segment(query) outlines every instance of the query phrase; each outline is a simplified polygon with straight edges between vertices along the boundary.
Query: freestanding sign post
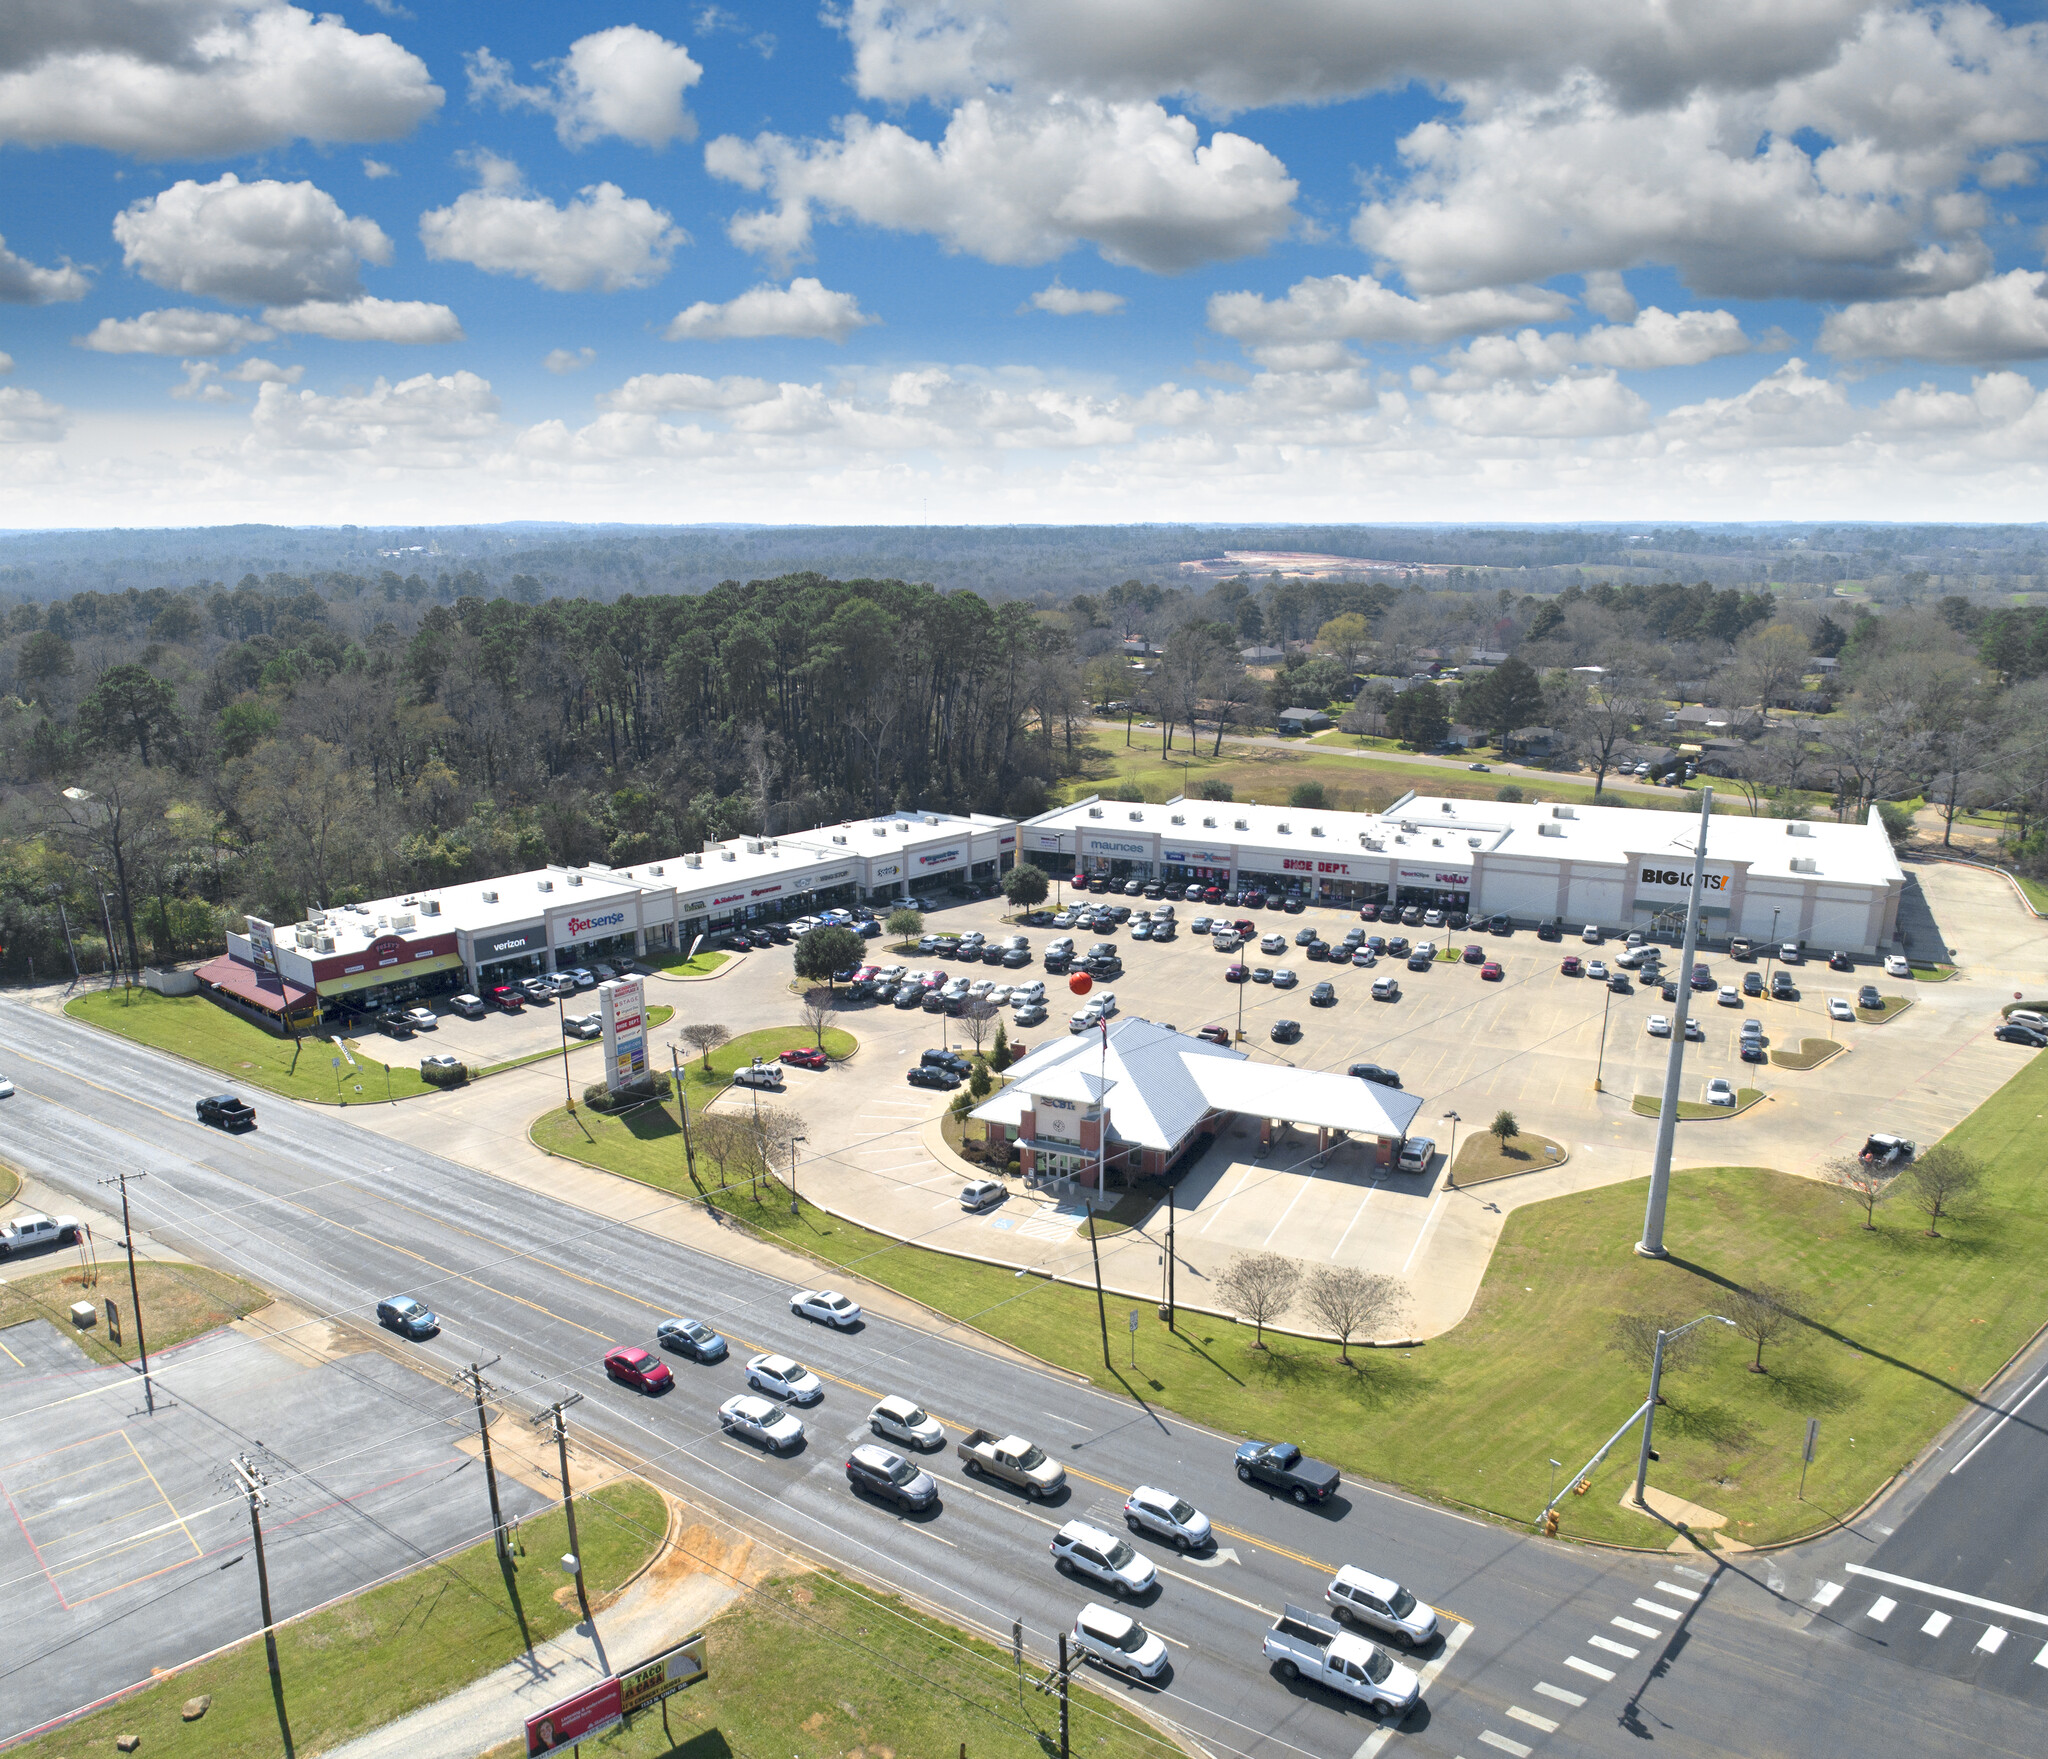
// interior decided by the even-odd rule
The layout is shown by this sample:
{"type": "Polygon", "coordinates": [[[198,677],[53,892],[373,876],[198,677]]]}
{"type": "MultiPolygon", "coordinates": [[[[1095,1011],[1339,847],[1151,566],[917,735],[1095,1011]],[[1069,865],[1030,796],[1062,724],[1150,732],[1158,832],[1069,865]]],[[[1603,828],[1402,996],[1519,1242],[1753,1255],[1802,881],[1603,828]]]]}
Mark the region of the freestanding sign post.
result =
{"type": "Polygon", "coordinates": [[[639,978],[627,978],[601,984],[599,990],[607,1086],[613,1093],[646,1075],[648,1067],[643,984],[639,978]]]}
{"type": "Polygon", "coordinates": [[[574,1746],[582,1740],[594,1738],[620,1725],[624,1719],[621,1703],[621,1680],[610,1677],[526,1720],[527,1753],[530,1759],[574,1746]]]}

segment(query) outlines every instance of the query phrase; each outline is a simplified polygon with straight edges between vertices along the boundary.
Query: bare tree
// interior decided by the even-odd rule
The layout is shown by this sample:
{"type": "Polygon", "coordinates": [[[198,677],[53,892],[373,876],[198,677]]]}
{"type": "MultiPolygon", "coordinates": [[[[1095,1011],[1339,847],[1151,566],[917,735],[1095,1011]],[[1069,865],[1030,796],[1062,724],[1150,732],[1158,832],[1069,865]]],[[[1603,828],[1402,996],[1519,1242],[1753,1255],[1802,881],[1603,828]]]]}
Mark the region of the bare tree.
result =
{"type": "MultiPolygon", "coordinates": [[[[161,771],[138,769],[121,759],[96,766],[82,778],[86,786],[64,789],[54,800],[49,825],[51,839],[111,885],[118,935],[125,934],[128,967],[139,974],[141,965],[134,904],[144,894],[148,876],[174,836],[165,812],[169,803],[161,771]]],[[[118,968],[124,960],[118,944],[109,947],[109,965],[118,968]]]]}
{"type": "Polygon", "coordinates": [[[1859,1155],[1835,1157],[1824,1164],[1822,1171],[1828,1182],[1848,1192],[1865,1208],[1866,1220],[1863,1226],[1866,1231],[1875,1231],[1874,1209],[1897,1189],[1898,1168],[1876,1161],[1865,1161],[1859,1155]]]}
{"type": "Polygon", "coordinates": [[[983,998],[969,1002],[962,1015],[962,1031],[971,1041],[976,1056],[981,1056],[1001,1010],[983,998]]]}
{"type": "Polygon", "coordinates": [[[1915,1161],[1904,1179],[1909,1200],[1928,1217],[1927,1236],[1939,1238],[1939,1222],[1945,1215],[1952,1216],[1961,1212],[1983,1184],[1984,1170],[1982,1163],[1964,1151],[1940,1143],[1915,1161]]]}
{"type": "Polygon", "coordinates": [[[1595,794],[1602,792],[1605,776],[1616,767],[1616,753],[1630,741],[1647,708],[1650,694],[1639,679],[1612,671],[1593,681],[1577,697],[1566,726],[1583,759],[1595,769],[1595,794]]]}
{"type": "Polygon", "coordinates": [[[1707,1336],[1703,1327],[1680,1331],[1687,1321],[1670,1310],[1616,1314],[1611,1326],[1607,1348],[1623,1356],[1630,1364],[1648,1375],[1655,1363],[1657,1334],[1662,1331],[1668,1334],[1664,1344],[1661,1373],[1665,1376],[1681,1374],[1697,1365],[1707,1336]]]}
{"type": "Polygon", "coordinates": [[[813,1032],[816,1045],[821,1051],[824,1032],[831,1026],[836,1012],[836,995],[830,987],[814,986],[804,992],[800,1012],[800,1019],[805,1029],[813,1032]]]}
{"type": "Polygon", "coordinates": [[[1750,1372],[1763,1373],[1763,1353],[1766,1346],[1779,1343],[1789,1337],[1801,1322],[1792,1293],[1775,1285],[1760,1283],[1751,1287],[1732,1290],[1730,1297],[1730,1316],[1740,1336],[1756,1345],[1755,1357],[1750,1367],[1750,1372]]]}
{"type": "Polygon", "coordinates": [[[1759,724],[1764,724],[1775,701],[1799,682],[1811,652],[1807,637],[1789,624],[1774,623],[1742,637],[1736,646],[1733,661],[1725,674],[1731,707],[1742,707],[1753,701],[1759,706],[1759,724]]]}
{"type": "Polygon", "coordinates": [[[1380,1329],[1405,1306],[1406,1290],[1397,1278],[1348,1266],[1318,1265],[1308,1273],[1304,1300],[1309,1315],[1339,1339],[1341,1361],[1349,1364],[1348,1345],[1353,1336],[1380,1329]]]}
{"type": "Polygon", "coordinates": [[[802,1120],[797,1114],[781,1108],[763,1106],[756,1112],[740,1115],[740,1120],[749,1134],[753,1159],[763,1175],[771,1179],[781,1177],[790,1164],[796,1143],[803,1133],[802,1120]]]}
{"type": "Polygon", "coordinates": [[[1217,1277],[1215,1287],[1228,1306],[1255,1325],[1255,1349],[1263,1349],[1263,1326],[1278,1319],[1291,1307],[1302,1275],[1298,1262],[1281,1254],[1265,1251],[1239,1252],[1226,1270],[1217,1277]]]}
{"type": "Polygon", "coordinates": [[[725,1112],[699,1112],[692,1123],[692,1146],[696,1156],[709,1162],[717,1169],[721,1189],[729,1184],[735,1170],[746,1170],[752,1163],[752,1146],[750,1134],[742,1117],[725,1112]]]}
{"type": "Polygon", "coordinates": [[[1982,767],[1992,746],[1992,729],[1981,721],[1971,720],[1931,733],[1926,749],[1929,798],[1941,809],[1944,819],[1943,847],[1950,847],[1955,819],[1987,796],[1989,784],[1982,767]]]}
{"type": "Polygon", "coordinates": [[[709,1059],[711,1052],[729,1041],[731,1037],[729,1030],[722,1025],[708,1022],[700,1022],[683,1026],[679,1035],[683,1042],[701,1056],[703,1068],[708,1072],[710,1068],[709,1059]]]}
{"type": "Polygon", "coordinates": [[[1880,712],[1859,708],[1831,717],[1821,736],[1822,759],[1843,808],[1861,817],[1875,800],[1891,796],[1919,756],[1921,738],[1903,733],[1896,719],[1880,712]]]}

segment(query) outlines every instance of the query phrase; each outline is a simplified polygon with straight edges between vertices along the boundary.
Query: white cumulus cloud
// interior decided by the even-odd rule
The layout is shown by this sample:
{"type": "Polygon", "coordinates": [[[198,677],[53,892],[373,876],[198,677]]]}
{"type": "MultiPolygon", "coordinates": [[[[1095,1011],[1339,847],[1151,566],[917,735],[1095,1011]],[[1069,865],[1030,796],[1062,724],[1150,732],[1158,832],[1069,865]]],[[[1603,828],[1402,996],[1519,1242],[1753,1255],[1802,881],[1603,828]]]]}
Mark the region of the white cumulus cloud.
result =
{"type": "Polygon", "coordinates": [[[147,311],[131,319],[102,318],[90,333],[73,339],[77,345],[100,353],[203,356],[234,352],[253,343],[269,340],[275,332],[260,323],[235,314],[177,307],[147,311]]]}
{"type": "Polygon", "coordinates": [[[0,139],[32,146],[82,144],[152,160],[222,156],[262,150],[299,139],[327,142],[383,140],[404,136],[439,107],[444,98],[419,58],[382,33],[357,33],[336,17],[264,0],[46,0],[12,8],[0,28],[0,139]]]}
{"type": "Polygon", "coordinates": [[[34,391],[9,386],[0,388],[0,443],[20,444],[49,443],[63,438],[70,424],[70,412],[62,406],[50,402],[34,391]]]}
{"type": "Polygon", "coordinates": [[[677,314],[663,333],[668,340],[720,340],[785,336],[842,343],[857,329],[880,321],[861,310],[856,295],[827,289],[814,277],[795,277],[785,289],[767,283],[723,303],[697,302],[677,314]]]}
{"type": "Polygon", "coordinates": [[[1458,433],[1487,437],[1544,438],[1586,438],[1635,432],[1651,425],[1649,404],[1610,373],[1562,378],[1545,383],[1503,381],[1482,389],[1431,391],[1425,404],[1434,418],[1458,433]]]}
{"type": "Polygon", "coordinates": [[[1459,336],[1571,315],[1571,300],[1562,293],[1526,286],[1481,289],[1419,298],[1402,294],[1371,276],[1310,277],[1293,285],[1285,296],[1274,300],[1250,291],[1215,294],[1208,303],[1209,328],[1237,340],[1266,359],[1276,347],[1308,351],[1286,362],[1275,356],[1272,364],[1334,364],[1345,342],[1441,343],[1459,336]]]}
{"type": "Polygon", "coordinates": [[[1628,324],[1595,326],[1587,331],[1542,333],[1528,328],[1509,336],[1482,336],[1410,375],[1418,385],[1440,385],[1459,390],[1567,373],[1573,369],[1645,370],[1694,365],[1750,350],[1754,346],[1733,314],[1723,310],[1692,310],[1675,314],[1650,306],[1628,324]]]}
{"type": "Polygon", "coordinates": [[[435,344],[459,342],[466,339],[458,318],[447,305],[429,302],[390,300],[364,295],[345,301],[308,301],[292,306],[266,308],[262,321],[281,331],[316,335],[336,341],[367,341],[406,344],[435,344]]]}
{"type": "Polygon", "coordinates": [[[731,409],[761,403],[778,396],[777,387],[760,378],[728,376],[717,379],[681,373],[635,375],[600,401],[614,411],[632,414],[650,414],[681,410],[731,409]]]}
{"type": "Polygon", "coordinates": [[[591,365],[595,359],[595,351],[593,347],[585,346],[576,350],[561,348],[550,350],[543,362],[545,369],[553,374],[562,375],[582,370],[591,365]]]}
{"type": "Polygon", "coordinates": [[[59,268],[43,268],[5,248],[5,238],[0,236],[0,303],[39,304],[73,301],[83,298],[92,286],[87,276],[66,262],[59,268]]]}
{"type": "Polygon", "coordinates": [[[1111,315],[1122,309],[1127,302],[1124,296],[1105,290],[1081,290],[1067,287],[1056,277],[1050,285],[1033,293],[1028,302],[1028,308],[1061,316],[1084,315],[1111,315]]]}
{"type": "Polygon", "coordinates": [[[558,138],[574,148],[611,135],[651,149],[696,138],[696,122],[681,100],[702,76],[702,68],[685,49],[642,27],[624,24],[578,38],[561,61],[542,65],[552,75],[549,85],[519,85],[510,66],[483,47],[466,58],[472,104],[492,100],[501,107],[527,107],[554,116],[558,138]]]}
{"type": "Polygon", "coordinates": [[[383,464],[420,468],[455,467],[474,460],[476,444],[496,431],[499,403],[488,381],[466,371],[445,376],[422,375],[393,384],[380,377],[366,394],[329,396],[268,382],[260,387],[252,420],[251,447],[260,453],[362,453],[383,464]]]}
{"type": "Polygon", "coordinates": [[[734,242],[786,263],[809,249],[814,210],[895,231],[928,234],[950,249],[1002,263],[1047,262],[1079,244],[1091,244],[1108,260],[1165,274],[1257,253],[1290,228],[1297,185],[1276,155],[1242,135],[1218,131],[1204,144],[1194,124],[1153,102],[1110,103],[1052,98],[1040,104],[978,98],[959,106],[936,144],[856,114],[842,120],[838,139],[799,141],[775,134],[717,138],[706,147],[706,167],[715,175],[768,195],[774,207],[736,216],[729,230],[734,242]]]}
{"type": "Polygon", "coordinates": [[[1914,359],[1956,364],[1979,364],[2048,357],[2048,272],[2016,269],[1973,286],[1938,296],[1851,305],[1826,317],[1820,333],[1820,347],[1835,357],[1914,359]]]}
{"type": "Polygon", "coordinates": [[[245,183],[229,172],[208,185],[185,179],[154,196],[135,202],[115,218],[113,229],[128,268],[171,290],[251,303],[342,299],[360,291],[359,262],[389,263],[392,243],[372,219],[348,216],[334,198],[308,181],[288,183],[268,179],[245,183]]]}
{"type": "Polygon", "coordinates": [[[587,186],[573,199],[560,206],[519,186],[517,167],[491,157],[485,164],[485,187],[464,193],[451,206],[427,211],[420,218],[419,234],[429,258],[464,262],[490,272],[515,274],[562,293],[597,287],[607,292],[648,285],[667,273],[673,251],[689,239],[667,213],[607,182],[587,186]]]}

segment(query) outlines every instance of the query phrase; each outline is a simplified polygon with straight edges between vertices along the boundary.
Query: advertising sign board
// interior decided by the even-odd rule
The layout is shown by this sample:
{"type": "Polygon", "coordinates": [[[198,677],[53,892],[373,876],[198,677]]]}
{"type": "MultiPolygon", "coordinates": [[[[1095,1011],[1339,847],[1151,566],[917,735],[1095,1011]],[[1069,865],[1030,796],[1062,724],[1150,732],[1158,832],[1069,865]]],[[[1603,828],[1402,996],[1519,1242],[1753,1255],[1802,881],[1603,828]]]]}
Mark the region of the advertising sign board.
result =
{"type": "Polygon", "coordinates": [[[251,916],[247,918],[248,935],[251,945],[253,962],[258,971],[275,975],[278,969],[275,947],[275,929],[271,922],[251,916]]]}
{"type": "Polygon", "coordinates": [[[642,980],[630,977],[599,985],[600,1010],[609,1090],[616,1091],[645,1074],[647,1067],[647,1042],[642,980]]]}
{"type": "Polygon", "coordinates": [[[620,1679],[608,1678],[528,1719],[525,1726],[529,1759],[572,1747],[580,1741],[592,1739],[618,1726],[623,1720],[620,1679]]]}
{"type": "MultiPolygon", "coordinates": [[[[1682,865],[1668,864],[1661,858],[1638,858],[1636,894],[1639,898],[1651,896],[1682,900],[1691,889],[1692,874],[1690,861],[1682,865]]],[[[1703,897],[1727,892],[1732,886],[1732,871],[1712,869],[1709,865],[1703,876],[1703,897]]]]}
{"type": "Polygon", "coordinates": [[[628,1715],[652,1705],[706,1677],[705,1634],[700,1632],[619,1676],[622,1713],[628,1715]]]}

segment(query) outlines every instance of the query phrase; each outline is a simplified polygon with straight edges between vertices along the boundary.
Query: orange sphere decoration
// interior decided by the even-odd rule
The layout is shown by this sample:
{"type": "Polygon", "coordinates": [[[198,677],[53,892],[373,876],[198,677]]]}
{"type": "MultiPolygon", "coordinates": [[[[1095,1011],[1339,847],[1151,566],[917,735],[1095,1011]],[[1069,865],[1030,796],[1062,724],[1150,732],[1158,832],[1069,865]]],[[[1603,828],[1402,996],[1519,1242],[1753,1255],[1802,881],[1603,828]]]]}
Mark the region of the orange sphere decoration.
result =
{"type": "Polygon", "coordinates": [[[1085,996],[1093,987],[1093,977],[1086,973],[1076,973],[1068,978],[1068,987],[1075,996],[1085,996]]]}

